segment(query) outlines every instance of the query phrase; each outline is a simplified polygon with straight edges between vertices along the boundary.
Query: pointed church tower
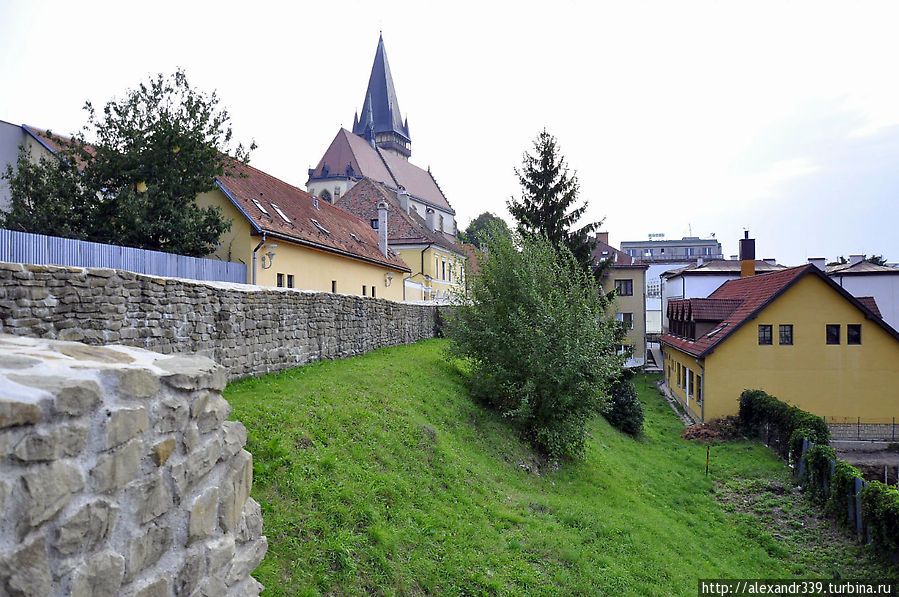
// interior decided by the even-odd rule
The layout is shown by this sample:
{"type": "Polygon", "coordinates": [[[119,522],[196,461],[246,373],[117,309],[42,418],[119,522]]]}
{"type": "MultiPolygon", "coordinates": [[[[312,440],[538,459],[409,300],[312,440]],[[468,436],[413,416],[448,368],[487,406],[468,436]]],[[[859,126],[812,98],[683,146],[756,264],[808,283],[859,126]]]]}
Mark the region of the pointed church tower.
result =
{"type": "Polygon", "coordinates": [[[409,135],[408,122],[402,119],[384,45],[382,34],[379,40],[360,119],[354,118],[353,133],[376,145],[383,150],[392,152],[407,159],[411,154],[411,140],[409,135]]]}

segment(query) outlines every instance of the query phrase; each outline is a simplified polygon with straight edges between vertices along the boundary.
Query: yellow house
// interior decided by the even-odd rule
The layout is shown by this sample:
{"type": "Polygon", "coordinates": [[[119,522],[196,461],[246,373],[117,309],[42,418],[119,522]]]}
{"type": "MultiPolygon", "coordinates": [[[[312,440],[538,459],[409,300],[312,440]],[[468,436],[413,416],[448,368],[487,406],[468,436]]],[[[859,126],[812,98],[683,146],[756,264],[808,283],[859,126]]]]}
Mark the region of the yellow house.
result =
{"type": "Polygon", "coordinates": [[[681,401],[700,422],[738,413],[738,398],[744,389],[759,389],[832,422],[856,421],[886,424],[899,415],[899,333],[883,321],[872,298],[851,296],[812,264],[728,281],[707,297],[670,301],[668,306],[669,332],[662,336],[665,381],[671,393],[681,401]]]}
{"type": "Polygon", "coordinates": [[[389,247],[396,252],[411,268],[403,282],[406,300],[436,300],[448,298],[464,284],[464,266],[466,254],[453,235],[441,230],[437,222],[434,210],[428,208],[423,216],[408,195],[402,191],[392,191],[384,185],[369,178],[362,178],[337,200],[334,205],[359,217],[381,233],[386,232],[379,229],[378,205],[385,202],[388,206],[387,231],[389,247]]]}
{"type": "Polygon", "coordinates": [[[199,196],[196,201],[200,206],[217,205],[232,222],[232,230],[222,235],[218,248],[210,257],[247,264],[247,283],[265,286],[289,287],[399,300],[403,299],[403,278],[409,275],[410,269],[399,255],[387,248],[386,238],[361,219],[314,197],[307,192],[249,166],[235,163],[231,175],[218,178],[217,189],[199,196]]]}
{"type": "Polygon", "coordinates": [[[625,366],[636,367],[645,365],[646,343],[646,321],[645,278],[648,265],[638,261],[608,244],[608,232],[597,233],[596,244],[592,254],[594,263],[612,261],[601,281],[603,291],[607,294],[614,290],[615,294],[614,306],[616,317],[627,330],[623,345],[618,349],[630,356],[625,366]]]}

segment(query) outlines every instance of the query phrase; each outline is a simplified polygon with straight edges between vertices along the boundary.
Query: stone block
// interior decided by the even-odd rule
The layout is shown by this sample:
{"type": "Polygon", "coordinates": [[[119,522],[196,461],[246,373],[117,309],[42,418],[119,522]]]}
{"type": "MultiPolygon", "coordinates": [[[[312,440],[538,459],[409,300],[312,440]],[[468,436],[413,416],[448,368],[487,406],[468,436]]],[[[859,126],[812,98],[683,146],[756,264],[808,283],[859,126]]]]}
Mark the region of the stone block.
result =
{"type": "Polygon", "coordinates": [[[137,504],[136,516],[141,523],[146,523],[168,511],[173,505],[172,495],[160,471],[150,478],[137,484],[132,491],[136,494],[137,504]]]}
{"type": "Polygon", "coordinates": [[[222,443],[221,438],[215,437],[204,445],[194,450],[181,461],[171,467],[171,475],[179,498],[184,496],[198,481],[208,474],[219,460],[222,450],[222,443]]]}
{"type": "Polygon", "coordinates": [[[210,575],[220,576],[224,576],[224,568],[230,564],[234,556],[236,547],[233,534],[226,534],[209,544],[207,552],[208,570],[210,575]]]}
{"type": "MultiPolygon", "coordinates": [[[[75,380],[54,376],[41,376],[14,374],[8,374],[9,379],[20,384],[44,390],[52,394],[54,398],[54,408],[56,412],[72,416],[79,416],[84,414],[94,407],[102,399],[99,385],[94,380],[75,380]]],[[[2,402],[0,402],[0,417],[2,417],[2,402]]]]}
{"type": "Polygon", "coordinates": [[[189,390],[212,389],[222,391],[227,383],[227,371],[210,359],[204,357],[189,355],[182,355],[158,360],[153,363],[168,373],[164,377],[164,381],[176,388],[189,390]]]}
{"type": "Polygon", "coordinates": [[[252,486],[252,455],[245,450],[241,450],[228,464],[228,468],[221,483],[221,495],[220,524],[225,531],[229,531],[237,525],[252,486]]]}
{"type": "Polygon", "coordinates": [[[191,542],[203,539],[212,534],[215,527],[218,515],[218,505],[219,491],[217,487],[209,487],[195,499],[190,507],[190,512],[188,530],[188,540],[191,542]]]}
{"type": "Polygon", "coordinates": [[[263,529],[263,520],[260,505],[251,497],[246,500],[236,531],[236,541],[243,543],[257,539],[262,535],[263,529]]]}
{"type": "Polygon", "coordinates": [[[173,539],[173,530],[167,526],[163,526],[153,523],[146,528],[144,534],[133,538],[128,542],[125,582],[130,582],[139,572],[157,562],[162,555],[171,547],[173,539]]]}
{"type": "Polygon", "coordinates": [[[68,504],[73,493],[80,491],[84,486],[84,479],[80,470],[73,464],[57,461],[50,464],[33,466],[22,477],[24,485],[26,501],[26,516],[28,524],[34,527],[49,519],[68,504]]]}
{"type": "Polygon", "coordinates": [[[89,361],[110,364],[122,364],[134,362],[134,357],[122,352],[109,347],[93,346],[76,343],[66,343],[56,346],[58,352],[80,361],[89,361]]]}
{"type": "MultiPolygon", "coordinates": [[[[125,398],[148,398],[153,396],[159,392],[160,388],[160,382],[158,376],[148,369],[138,369],[131,368],[116,370],[115,373],[118,379],[118,393],[125,398]]],[[[123,330],[120,335],[124,338],[132,337],[123,330]]]]}
{"type": "Polygon", "coordinates": [[[41,421],[42,417],[42,413],[39,405],[32,402],[28,402],[5,396],[0,396],[0,428],[3,428],[27,424],[33,424],[41,421]]]}
{"type": "Polygon", "coordinates": [[[115,595],[122,583],[125,565],[125,561],[123,556],[112,551],[104,551],[90,557],[84,566],[75,573],[70,597],[94,597],[103,595],[110,596],[115,595]]]}
{"type": "Polygon", "coordinates": [[[0,480],[0,512],[4,512],[6,507],[6,502],[9,497],[10,493],[10,485],[5,481],[0,480]]]}
{"type": "Polygon", "coordinates": [[[241,423],[237,421],[223,421],[222,428],[224,432],[223,439],[223,452],[222,459],[229,460],[241,450],[246,445],[247,433],[245,426],[241,423]]]}
{"type": "Polygon", "coordinates": [[[189,420],[189,408],[185,400],[169,396],[155,402],[152,408],[153,412],[153,429],[159,433],[169,433],[179,431],[185,428],[189,420]]]}
{"type": "Polygon", "coordinates": [[[12,597],[44,597],[50,593],[52,586],[52,578],[47,555],[45,536],[40,535],[25,543],[21,544],[14,552],[0,560],[0,590],[0,594],[12,597]]]}
{"type": "Polygon", "coordinates": [[[174,438],[169,438],[153,446],[151,452],[151,456],[154,462],[158,466],[163,466],[176,447],[176,443],[174,438]]]}
{"type": "Polygon", "coordinates": [[[101,456],[90,474],[92,485],[96,491],[105,492],[122,487],[134,479],[138,471],[143,450],[143,444],[141,440],[135,438],[123,446],[101,456]]]}
{"type": "Polygon", "coordinates": [[[118,507],[106,500],[100,499],[84,505],[62,523],[57,530],[54,545],[63,555],[70,555],[81,551],[94,549],[111,534],[114,527],[118,511],[118,507]]]}
{"type": "Polygon", "coordinates": [[[153,581],[132,593],[133,597],[170,597],[171,593],[171,579],[167,576],[153,581]]]}
{"type": "Polygon", "coordinates": [[[57,335],[58,340],[68,341],[79,342],[84,339],[84,334],[83,330],[77,327],[72,327],[61,330],[57,335]]]}
{"type": "Polygon", "coordinates": [[[237,549],[225,579],[225,583],[230,586],[248,577],[256,568],[262,560],[267,550],[267,540],[264,536],[253,542],[242,545],[237,549]]]}
{"type": "Polygon", "coordinates": [[[86,426],[78,424],[62,425],[44,433],[31,433],[22,438],[13,449],[13,453],[20,461],[46,461],[75,456],[81,453],[84,447],[88,431],[86,426]]]}
{"type": "Polygon", "coordinates": [[[216,577],[212,576],[203,579],[191,597],[222,597],[226,594],[228,589],[223,580],[216,577]]]}
{"type": "Polygon", "coordinates": [[[200,433],[207,433],[219,429],[232,410],[230,404],[217,393],[209,393],[201,407],[195,415],[200,433]]]}
{"type": "Polygon", "coordinates": [[[6,354],[0,362],[0,368],[10,370],[25,369],[33,367],[41,363],[39,359],[25,356],[6,354]]]}
{"type": "Polygon", "coordinates": [[[149,418],[146,408],[142,407],[135,408],[123,408],[112,411],[108,416],[106,424],[106,449],[112,448],[121,444],[141,434],[148,428],[149,418]]]}
{"type": "Polygon", "coordinates": [[[192,548],[187,551],[185,555],[184,562],[175,578],[174,591],[176,597],[189,597],[197,587],[202,579],[206,574],[206,560],[202,551],[198,548],[192,548]]]}
{"type": "Polygon", "coordinates": [[[265,588],[264,586],[253,578],[250,577],[230,587],[227,593],[227,597],[258,597],[265,588]]]}
{"type": "Polygon", "coordinates": [[[199,429],[196,424],[192,422],[185,428],[182,440],[183,446],[185,453],[191,452],[199,443],[200,439],[199,429]]]}

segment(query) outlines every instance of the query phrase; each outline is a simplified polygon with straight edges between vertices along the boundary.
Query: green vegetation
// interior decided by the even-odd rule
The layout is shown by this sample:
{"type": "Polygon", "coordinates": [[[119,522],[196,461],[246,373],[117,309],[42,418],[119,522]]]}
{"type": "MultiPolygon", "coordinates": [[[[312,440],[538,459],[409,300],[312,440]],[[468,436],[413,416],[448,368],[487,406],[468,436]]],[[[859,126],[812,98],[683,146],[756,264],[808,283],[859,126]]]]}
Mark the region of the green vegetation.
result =
{"type": "Polygon", "coordinates": [[[751,436],[757,436],[762,426],[768,425],[771,433],[779,444],[783,457],[798,460],[801,452],[803,438],[818,444],[828,444],[830,437],[829,428],[822,418],[780,400],[760,390],[744,390],[739,399],[739,418],[741,426],[751,436]]]}
{"type": "Polygon", "coordinates": [[[621,326],[604,315],[609,302],[602,297],[594,280],[577,262],[565,247],[556,248],[545,237],[513,235],[494,227],[486,238],[490,248],[489,257],[482,262],[480,273],[470,281],[457,305],[451,311],[445,331],[454,356],[464,358],[471,371],[468,381],[470,393],[495,409],[525,433],[553,458],[579,456],[586,446],[587,424],[592,418],[608,409],[608,396],[612,385],[620,374],[624,359],[615,353],[621,334],[621,326]]]}
{"type": "Polygon", "coordinates": [[[751,441],[712,445],[711,476],[704,475],[706,446],[681,440],[682,425],[652,386],[653,377],[634,379],[645,413],[644,431],[637,439],[613,429],[602,417],[592,419],[584,457],[558,468],[544,461],[513,433],[503,418],[467,397],[464,373],[442,356],[446,341],[431,340],[409,346],[384,349],[343,361],[326,362],[230,384],[224,395],[234,407],[233,417],[248,427],[248,449],[254,454],[254,497],[262,504],[270,550],[255,575],[268,587],[265,595],[491,595],[695,595],[697,578],[726,577],[770,578],[828,576],[838,571],[845,578],[888,578],[891,571],[877,568],[866,548],[857,547],[807,512],[801,497],[790,490],[790,471],[766,448],[751,441]]]}

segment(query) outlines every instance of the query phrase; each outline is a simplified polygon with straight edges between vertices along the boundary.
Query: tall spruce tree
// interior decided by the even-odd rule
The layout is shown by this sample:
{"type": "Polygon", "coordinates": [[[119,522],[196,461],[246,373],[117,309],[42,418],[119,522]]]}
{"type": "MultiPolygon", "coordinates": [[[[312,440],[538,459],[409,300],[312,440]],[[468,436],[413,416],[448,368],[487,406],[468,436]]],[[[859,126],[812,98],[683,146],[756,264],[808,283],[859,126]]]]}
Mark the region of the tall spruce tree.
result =
{"type": "Polygon", "coordinates": [[[214,250],[222,233],[231,227],[219,208],[198,206],[195,201],[199,194],[216,189],[216,177],[226,175],[234,159],[246,163],[255,144],[246,149],[238,144],[233,158],[228,156],[232,134],[228,111],[219,107],[217,93],[205,94],[191,88],[183,71],[167,77],[160,74],[126,92],[124,99],[109,101],[100,112],[87,102],[88,124],[70,139],[47,134],[62,148],[56,159],[33,164],[25,153],[20,154],[16,171],[8,167],[3,178],[8,178],[11,191],[11,210],[0,222],[7,227],[32,232],[57,234],[68,237],[202,257],[214,250]]]}
{"type": "Polygon", "coordinates": [[[579,185],[575,171],[571,172],[558,146],[556,138],[544,129],[534,141],[534,155],[525,152],[521,169],[516,168],[515,172],[522,187],[521,199],[511,198],[507,203],[508,209],[517,222],[519,231],[524,234],[542,234],[557,248],[564,246],[570,250],[579,264],[586,269],[593,269],[592,251],[595,246],[595,240],[592,236],[600,227],[604,221],[592,222],[577,229],[573,228],[582,217],[588,205],[586,201],[578,207],[579,185]]]}

